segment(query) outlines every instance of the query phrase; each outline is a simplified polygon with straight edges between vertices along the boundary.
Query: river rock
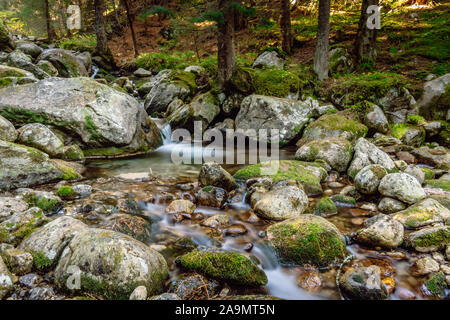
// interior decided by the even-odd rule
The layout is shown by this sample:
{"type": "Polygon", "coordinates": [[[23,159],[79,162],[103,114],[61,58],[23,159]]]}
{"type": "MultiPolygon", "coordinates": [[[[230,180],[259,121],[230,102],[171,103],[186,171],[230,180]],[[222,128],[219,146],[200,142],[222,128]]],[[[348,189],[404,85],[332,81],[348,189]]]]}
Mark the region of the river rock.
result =
{"type": "Polygon", "coordinates": [[[17,213],[23,212],[27,210],[29,206],[26,202],[21,199],[9,197],[0,197],[0,223],[17,213]]]}
{"type": "Polygon", "coordinates": [[[150,115],[157,113],[162,113],[166,111],[168,106],[173,100],[178,99],[183,100],[189,96],[190,92],[188,88],[183,85],[176,82],[168,81],[163,80],[157,84],[152,87],[152,88],[146,97],[144,105],[147,112],[150,115]]]}
{"type": "Polygon", "coordinates": [[[140,286],[136,287],[130,296],[129,300],[146,300],[147,298],[147,288],[144,286],[140,286]]]}
{"type": "Polygon", "coordinates": [[[3,299],[13,288],[13,278],[0,255],[0,299],[3,299]]]}
{"type": "Polygon", "coordinates": [[[20,143],[33,147],[42,151],[50,155],[50,156],[57,157],[62,155],[63,151],[64,144],[57,135],[52,132],[48,127],[42,124],[38,123],[34,123],[32,124],[28,124],[18,129],[19,135],[18,139],[20,143]]]}
{"type": "Polygon", "coordinates": [[[11,122],[10,122],[6,119],[4,117],[0,116],[0,140],[8,141],[9,142],[13,142],[17,139],[18,135],[18,134],[11,122]]]}
{"type": "Polygon", "coordinates": [[[0,90],[0,113],[15,124],[20,124],[38,122],[54,126],[69,134],[90,148],[96,148],[116,146],[129,151],[156,147],[161,144],[161,137],[156,125],[152,120],[148,118],[145,112],[136,100],[105,85],[100,84],[90,78],[74,78],[70,79],[50,78],[36,83],[18,87],[9,87],[0,90]]]}
{"type": "Polygon", "coordinates": [[[110,299],[128,299],[135,288],[139,286],[145,286],[149,295],[157,293],[161,290],[168,275],[167,263],[162,255],[138,241],[128,236],[116,232],[99,229],[84,229],[75,235],[63,252],[55,271],[55,281],[59,287],[66,288],[66,282],[70,281],[69,277],[73,274],[73,266],[80,268],[81,290],[110,299]]]}
{"type": "Polygon", "coordinates": [[[142,78],[149,77],[151,77],[153,75],[152,72],[142,68],[140,68],[136,70],[133,74],[134,76],[142,78]]]}
{"type": "Polygon", "coordinates": [[[213,162],[209,162],[203,164],[200,171],[199,177],[199,181],[201,185],[206,186],[213,186],[217,187],[222,188],[228,191],[234,190],[237,186],[236,182],[232,176],[218,164],[213,162]]]}
{"type": "Polygon", "coordinates": [[[349,141],[337,138],[333,138],[329,139],[325,139],[312,141],[305,144],[298,149],[295,156],[297,160],[308,161],[315,161],[320,159],[328,163],[331,167],[339,172],[345,172],[347,169],[353,155],[353,149],[352,145],[349,141]]]}
{"type": "Polygon", "coordinates": [[[26,252],[16,249],[10,249],[0,253],[5,263],[8,267],[11,272],[16,275],[23,275],[31,272],[33,264],[33,257],[30,253],[26,252]]]}
{"type": "Polygon", "coordinates": [[[403,123],[399,123],[394,125],[392,129],[392,135],[396,138],[401,140],[405,144],[409,146],[416,147],[420,147],[424,143],[426,134],[425,130],[422,127],[415,125],[403,123]]]}
{"type": "Polygon", "coordinates": [[[328,197],[323,197],[318,203],[315,209],[314,214],[324,217],[328,217],[339,213],[336,206],[334,202],[328,197]]]}
{"type": "Polygon", "coordinates": [[[387,197],[383,197],[380,201],[378,205],[378,210],[383,213],[388,214],[394,213],[402,210],[406,209],[406,205],[402,202],[398,200],[391,198],[387,197]]]}
{"type": "Polygon", "coordinates": [[[301,185],[294,180],[292,184],[288,182],[289,183],[280,183],[273,185],[270,191],[262,195],[261,199],[253,206],[254,212],[263,218],[274,220],[282,220],[299,217],[308,207],[308,198],[301,185]]]}
{"type": "Polygon", "coordinates": [[[58,71],[60,77],[68,78],[73,77],[88,77],[89,75],[84,64],[82,60],[76,57],[71,51],[62,49],[49,49],[44,51],[38,58],[38,61],[45,60],[51,62],[58,71]]]}
{"type": "Polygon", "coordinates": [[[386,169],[380,165],[376,164],[370,165],[365,167],[359,171],[356,175],[354,179],[355,185],[358,191],[364,194],[374,194],[378,191],[378,187],[381,181],[387,174],[386,169]]]}
{"type": "Polygon", "coordinates": [[[387,290],[381,280],[380,266],[373,265],[368,267],[360,267],[356,269],[351,269],[345,272],[339,279],[339,286],[343,294],[350,299],[373,300],[380,300],[387,299],[388,295],[387,290]]]}
{"type": "Polygon", "coordinates": [[[382,151],[373,144],[363,138],[358,139],[354,148],[355,151],[353,159],[347,172],[350,177],[354,178],[359,171],[365,167],[372,164],[376,164],[380,165],[388,171],[396,169],[395,163],[393,161],[389,156],[389,155],[382,151]]]}
{"type": "Polygon", "coordinates": [[[418,167],[413,165],[409,165],[403,172],[409,174],[417,179],[417,180],[421,185],[424,183],[425,179],[425,173],[418,167]]]}
{"type": "Polygon", "coordinates": [[[254,287],[267,285],[268,280],[266,274],[246,256],[235,252],[225,251],[203,251],[195,250],[177,258],[176,263],[184,269],[200,273],[213,278],[237,285],[254,287]]]}
{"type": "Polygon", "coordinates": [[[380,214],[365,221],[364,226],[365,228],[358,231],[357,234],[357,241],[364,244],[375,247],[379,246],[387,248],[395,248],[401,245],[403,241],[404,229],[402,224],[388,216],[383,214],[380,214]]]}
{"type": "Polygon", "coordinates": [[[409,234],[406,243],[408,247],[410,247],[419,252],[431,252],[443,250],[443,249],[450,244],[450,226],[436,226],[434,227],[429,227],[413,232],[409,234]]]}
{"type": "Polygon", "coordinates": [[[220,208],[224,205],[227,200],[227,193],[224,189],[210,186],[208,186],[201,189],[198,193],[198,205],[203,206],[213,207],[220,208]]]}
{"type": "Polygon", "coordinates": [[[252,66],[254,68],[274,68],[282,70],[284,68],[285,62],[278,54],[276,51],[266,51],[257,57],[252,66]]]}
{"type": "Polygon", "coordinates": [[[9,66],[19,68],[27,71],[31,73],[38,79],[43,79],[48,78],[51,76],[34,64],[33,63],[31,58],[23,52],[16,50],[9,54],[7,59],[7,63],[9,66]]]}
{"type": "Polygon", "coordinates": [[[42,260],[47,260],[49,267],[57,262],[62,252],[72,238],[79,232],[88,227],[84,223],[68,216],[64,216],[54,220],[43,227],[34,232],[20,244],[19,249],[30,252],[35,256],[41,257],[42,260]]]}
{"type": "Polygon", "coordinates": [[[220,284],[214,280],[210,280],[199,274],[195,274],[193,275],[181,275],[181,279],[172,281],[170,284],[169,292],[175,294],[179,299],[188,300],[208,300],[212,296],[218,295],[220,288],[220,284]]]}
{"type": "Polygon", "coordinates": [[[349,119],[344,116],[336,114],[327,114],[322,116],[318,119],[307,126],[303,134],[302,139],[296,145],[302,145],[305,143],[316,140],[330,138],[339,138],[353,142],[357,139],[366,135],[369,129],[364,125],[354,120],[349,119]]]}
{"type": "Polygon", "coordinates": [[[398,212],[393,215],[393,218],[401,222],[405,227],[410,228],[417,228],[438,223],[450,221],[450,210],[445,207],[435,200],[436,199],[428,198],[417,203],[402,211],[398,212]]]}
{"type": "Polygon", "coordinates": [[[142,217],[138,216],[134,216],[129,214],[117,214],[106,222],[106,223],[100,226],[101,229],[105,229],[114,231],[122,233],[132,237],[133,238],[144,243],[148,243],[150,236],[150,231],[151,223],[142,217]]]}
{"type": "Polygon", "coordinates": [[[408,174],[404,173],[392,173],[385,176],[381,181],[378,189],[381,194],[385,196],[394,198],[409,204],[413,204],[425,198],[426,194],[421,185],[417,180],[417,179],[408,174]]]}
{"type": "Polygon", "coordinates": [[[422,96],[417,103],[419,107],[420,113],[424,117],[429,120],[441,120],[445,118],[448,111],[449,106],[445,99],[448,99],[448,85],[450,82],[450,73],[446,74],[433,80],[429,81],[424,84],[424,90],[422,96]]]}
{"type": "Polygon", "coordinates": [[[438,148],[432,148],[424,146],[424,147],[417,148],[412,150],[411,153],[416,157],[418,161],[429,165],[435,167],[437,169],[450,170],[450,152],[446,151],[446,149],[438,148]]]}
{"type": "Polygon", "coordinates": [[[49,159],[48,155],[36,149],[18,145],[8,142],[0,140],[0,189],[4,189],[7,190],[20,187],[27,187],[47,183],[61,179],[64,177],[64,171],[49,159]]]}
{"type": "Polygon", "coordinates": [[[42,210],[36,207],[33,207],[25,211],[18,212],[13,215],[7,219],[0,223],[0,231],[1,241],[9,243],[16,245],[20,242],[37,228],[48,222],[48,218],[44,216],[42,210]]]}
{"type": "Polygon", "coordinates": [[[138,87],[138,93],[139,93],[141,97],[145,97],[151,90],[154,87],[164,81],[169,79],[171,74],[172,70],[167,69],[161,71],[156,75],[150,78],[149,81],[138,87]]]}
{"type": "Polygon", "coordinates": [[[58,70],[54,67],[52,63],[46,60],[40,60],[36,65],[41,69],[52,77],[55,77],[59,75],[58,70]]]}
{"type": "Polygon", "coordinates": [[[430,257],[425,257],[416,261],[413,266],[414,273],[418,275],[426,275],[434,272],[438,272],[440,269],[439,263],[432,258],[430,257]]]}
{"type": "Polygon", "coordinates": [[[337,228],[330,222],[324,218],[317,216],[308,214],[304,214],[297,218],[287,220],[270,226],[267,231],[269,242],[274,248],[282,263],[291,264],[291,263],[301,265],[309,264],[320,267],[332,265],[340,262],[348,255],[344,238],[337,228]]]}
{"type": "Polygon", "coordinates": [[[251,130],[259,136],[259,130],[263,129],[267,130],[267,136],[269,136],[269,141],[279,140],[280,144],[284,145],[290,142],[299,135],[311,116],[312,108],[310,103],[294,100],[271,97],[259,95],[252,95],[247,97],[243,100],[238,114],[235,120],[236,129],[251,136],[251,130]],[[279,135],[271,137],[270,129],[275,129],[279,130],[279,135]]]}
{"type": "Polygon", "coordinates": [[[36,58],[42,53],[42,49],[39,46],[32,42],[25,42],[21,41],[23,42],[17,42],[16,45],[16,49],[19,50],[35,59],[36,58]]]}
{"type": "Polygon", "coordinates": [[[388,132],[389,130],[389,123],[382,109],[378,106],[372,103],[368,102],[369,106],[369,111],[365,114],[364,119],[364,123],[368,128],[373,130],[384,134],[388,132]]]}
{"type": "Polygon", "coordinates": [[[195,204],[188,200],[173,200],[166,209],[166,213],[175,214],[179,213],[183,213],[192,214],[196,208],[195,204]]]}
{"type": "Polygon", "coordinates": [[[229,224],[230,220],[230,217],[226,214],[217,214],[215,215],[210,217],[202,221],[201,225],[207,227],[215,229],[217,229],[221,227],[224,227],[229,224]]]}

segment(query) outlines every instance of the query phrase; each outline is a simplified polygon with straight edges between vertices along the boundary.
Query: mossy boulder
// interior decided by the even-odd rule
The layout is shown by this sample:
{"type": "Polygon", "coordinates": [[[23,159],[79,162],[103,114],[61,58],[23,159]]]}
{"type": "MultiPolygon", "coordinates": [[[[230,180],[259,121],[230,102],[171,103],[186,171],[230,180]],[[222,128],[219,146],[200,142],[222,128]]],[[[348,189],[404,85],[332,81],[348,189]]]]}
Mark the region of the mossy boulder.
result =
{"type": "Polygon", "coordinates": [[[444,206],[434,199],[428,198],[417,203],[402,211],[398,212],[393,215],[393,218],[401,222],[405,227],[410,228],[417,228],[437,223],[450,222],[450,211],[444,206]]]}
{"type": "Polygon", "coordinates": [[[424,89],[422,97],[419,100],[417,104],[419,108],[419,113],[423,116],[428,120],[441,120],[446,119],[447,114],[450,107],[450,72],[440,77],[427,82],[424,85],[424,89]]]}
{"type": "Polygon", "coordinates": [[[8,141],[9,142],[13,142],[17,139],[18,135],[18,134],[15,128],[12,124],[11,122],[1,116],[0,117],[0,140],[8,141]]]}
{"type": "Polygon", "coordinates": [[[314,214],[324,217],[328,217],[337,214],[338,212],[337,208],[334,202],[328,197],[323,197],[317,204],[315,210],[314,209],[314,214]]]}
{"type": "Polygon", "coordinates": [[[6,27],[3,22],[0,21],[0,51],[10,51],[14,49],[15,48],[15,44],[11,38],[9,33],[6,27]]]}
{"type": "Polygon", "coordinates": [[[140,242],[126,235],[117,232],[99,229],[83,229],[75,235],[63,252],[55,271],[55,282],[60,288],[67,290],[67,282],[72,274],[73,266],[78,267],[80,271],[81,289],[76,291],[91,293],[109,299],[127,299],[137,286],[145,286],[150,295],[157,294],[162,290],[164,283],[168,276],[168,266],[162,255],[140,242]]]}
{"type": "Polygon", "coordinates": [[[450,192],[450,180],[440,179],[429,179],[431,180],[426,180],[424,184],[426,188],[434,188],[441,189],[447,192],[450,192]]]}
{"type": "Polygon", "coordinates": [[[450,244],[450,226],[435,226],[421,229],[421,230],[410,233],[406,241],[406,246],[414,249],[419,252],[432,252],[441,250],[445,249],[446,246],[450,244]]]}
{"type": "Polygon", "coordinates": [[[69,146],[65,146],[63,149],[62,159],[69,161],[77,161],[82,162],[86,159],[84,153],[81,148],[77,145],[71,145],[69,146]]]}
{"type": "Polygon", "coordinates": [[[60,157],[63,153],[63,149],[64,145],[62,140],[51,130],[46,126],[42,124],[38,123],[31,123],[33,124],[28,124],[18,129],[19,134],[18,141],[23,144],[28,146],[33,147],[42,151],[53,157],[60,157]]]}
{"type": "Polygon", "coordinates": [[[426,133],[424,128],[416,125],[405,123],[397,123],[392,128],[392,136],[400,140],[407,145],[415,147],[419,147],[425,142],[426,133]]]}
{"type": "Polygon", "coordinates": [[[251,286],[255,287],[267,285],[268,280],[266,274],[246,256],[235,252],[223,251],[203,251],[195,250],[176,259],[176,263],[184,269],[204,274],[205,276],[214,278],[232,284],[243,286],[251,286]]]}
{"type": "Polygon", "coordinates": [[[288,71],[281,70],[277,69],[263,69],[255,72],[254,79],[254,83],[255,93],[259,95],[279,97],[280,98],[284,98],[297,99],[299,96],[299,91],[300,81],[299,77],[295,74],[288,71]]]}
{"type": "Polygon", "coordinates": [[[315,215],[306,214],[297,218],[278,223],[269,227],[267,231],[270,244],[275,250],[281,261],[286,264],[304,265],[309,264],[319,267],[327,267],[341,262],[348,254],[344,238],[337,228],[330,222],[323,218],[315,215]]]}
{"type": "Polygon", "coordinates": [[[324,139],[311,141],[305,144],[298,149],[295,156],[297,160],[306,161],[315,161],[320,159],[328,163],[331,167],[339,172],[345,172],[347,169],[353,155],[353,148],[351,143],[347,140],[336,138],[329,139],[324,139]]]}
{"type": "Polygon", "coordinates": [[[357,173],[354,179],[355,185],[358,191],[364,194],[373,194],[377,193],[379,184],[383,178],[387,173],[386,169],[380,165],[376,164],[374,165],[370,165],[365,167],[357,173]]]}
{"type": "Polygon", "coordinates": [[[0,255],[0,299],[3,299],[13,288],[13,277],[12,275],[5,264],[3,260],[0,255]]]}
{"type": "Polygon", "coordinates": [[[71,51],[62,49],[47,49],[38,57],[38,61],[45,60],[51,62],[58,71],[59,76],[67,78],[74,77],[88,77],[89,75],[84,64],[82,60],[78,59],[71,51]]]}
{"type": "Polygon", "coordinates": [[[234,176],[235,179],[243,180],[247,180],[251,178],[264,177],[270,177],[275,182],[286,180],[294,180],[298,181],[303,185],[305,192],[309,195],[320,195],[323,191],[321,185],[321,181],[324,181],[328,175],[326,171],[319,162],[305,162],[293,160],[281,160],[279,161],[270,161],[248,166],[236,172],[234,176]]]}
{"type": "Polygon", "coordinates": [[[19,145],[12,143],[0,140],[0,189],[7,190],[22,187],[27,187],[59,180],[59,179],[63,179],[64,172],[49,159],[48,155],[36,149],[19,145]]]}
{"type": "Polygon", "coordinates": [[[437,273],[432,274],[428,280],[424,282],[424,290],[426,294],[429,294],[433,296],[439,298],[444,299],[449,296],[448,291],[449,285],[444,274],[441,272],[437,273]]]}
{"type": "Polygon", "coordinates": [[[351,141],[356,141],[358,138],[365,137],[368,132],[368,128],[359,122],[338,114],[328,114],[322,116],[318,119],[306,127],[302,139],[298,143],[298,145],[302,145],[308,142],[321,139],[332,138],[339,138],[351,141]]]}

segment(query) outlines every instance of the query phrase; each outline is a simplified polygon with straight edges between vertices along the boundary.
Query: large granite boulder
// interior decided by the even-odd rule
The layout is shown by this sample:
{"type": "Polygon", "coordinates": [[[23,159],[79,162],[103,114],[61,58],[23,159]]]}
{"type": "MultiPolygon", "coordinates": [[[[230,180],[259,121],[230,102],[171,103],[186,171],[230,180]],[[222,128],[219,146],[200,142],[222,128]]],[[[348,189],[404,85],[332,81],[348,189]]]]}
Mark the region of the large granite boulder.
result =
{"type": "Polygon", "coordinates": [[[59,72],[59,76],[68,78],[69,77],[88,77],[89,75],[84,63],[81,59],[78,58],[70,51],[62,49],[47,49],[38,57],[38,61],[45,60],[50,61],[59,72]]]}

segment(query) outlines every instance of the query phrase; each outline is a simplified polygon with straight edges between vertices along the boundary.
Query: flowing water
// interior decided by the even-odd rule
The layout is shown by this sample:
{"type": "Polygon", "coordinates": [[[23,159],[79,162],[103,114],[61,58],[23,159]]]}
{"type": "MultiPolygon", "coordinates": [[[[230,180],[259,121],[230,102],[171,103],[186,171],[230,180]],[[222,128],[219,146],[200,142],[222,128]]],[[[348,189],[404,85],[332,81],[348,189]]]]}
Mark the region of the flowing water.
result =
{"type": "MultiPolygon", "coordinates": [[[[304,290],[297,285],[297,278],[309,272],[308,268],[280,265],[275,254],[268,245],[261,234],[269,226],[269,221],[249,219],[254,215],[250,207],[245,201],[245,187],[241,185],[235,195],[224,209],[198,207],[194,213],[203,218],[226,212],[231,218],[231,223],[245,226],[247,233],[237,236],[228,236],[222,232],[215,232],[200,225],[200,220],[193,218],[174,223],[171,216],[166,214],[165,209],[173,197],[195,201],[195,194],[200,165],[188,164],[173,164],[170,157],[174,150],[188,152],[202,152],[202,147],[198,150],[188,145],[181,145],[170,141],[171,131],[170,126],[162,120],[154,119],[161,130],[164,145],[150,154],[132,159],[91,161],[87,166],[92,177],[112,177],[127,173],[150,172],[159,179],[155,182],[136,182],[113,186],[107,184],[96,186],[110,192],[118,191],[139,193],[139,190],[147,194],[151,194],[152,199],[138,201],[144,209],[144,215],[153,221],[150,244],[164,245],[177,238],[190,237],[198,246],[217,247],[247,254],[245,248],[250,242],[253,246],[250,254],[266,272],[269,280],[264,292],[283,299],[341,299],[336,283],[337,269],[321,270],[319,274],[322,283],[321,290],[304,290]]],[[[402,298],[406,292],[418,299],[423,298],[420,293],[423,280],[412,276],[409,271],[412,255],[400,248],[393,253],[371,250],[349,242],[348,249],[357,259],[369,259],[379,265],[385,273],[389,285],[394,281],[396,290],[390,295],[392,299],[402,298]]],[[[365,203],[358,203],[358,208],[339,207],[339,213],[329,218],[347,238],[362,226],[365,219],[376,214],[360,207],[365,203]]],[[[280,150],[280,159],[294,159],[295,149],[280,150]]],[[[233,174],[241,165],[223,166],[233,174]]],[[[165,254],[168,263],[173,265],[174,256],[165,254]]],[[[172,268],[171,277],[175,279],[178,275],[176,268],[172,268]]],[[[309,198],[313,206],[320,198],[309,198]]],[[[348,180],[340,179],[341,183],[348,184],[348,180]]],[[[336,195],[341,189],[332,189],[336,195]]]]}

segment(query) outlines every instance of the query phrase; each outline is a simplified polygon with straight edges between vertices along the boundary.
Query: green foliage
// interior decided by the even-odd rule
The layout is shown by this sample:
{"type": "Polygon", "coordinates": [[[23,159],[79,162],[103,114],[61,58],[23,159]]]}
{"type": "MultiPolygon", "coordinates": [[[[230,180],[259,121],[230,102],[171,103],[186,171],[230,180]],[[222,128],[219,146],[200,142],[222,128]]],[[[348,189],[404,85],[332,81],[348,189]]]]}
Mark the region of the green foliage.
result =
{"type": "Polygon", "coordinates": [[[58,41],[56,45],[63,49],[77,51],[82,52],[87,51],[93,53],[96,48],[97,42],[95,34],[88,34],[78,35],[80,34],[72,36],[71,38],[64,38],[58,41]]]}
{"type": "Polygon", "coordinates": [[[159,20],[160,19],[164,19],[168,17],[173,18],[175,17],[175,13],[171,10],[167,8],[160,6],[154,6],[151,10],[145,9],[144,8],[143,13],[141,13],[138,17],[138,19],[142,20],[146,20],[150,15],[158,15],[159,20]]]}
{"type": "Polygon", "coordinates": [[[33,267],[39,271],[44,272],[48,271],[53,264],[52,260],[48,258],[41,252],[34,252],[32,253],[33,259],[33,267]]]}
{"type": "Polygon", "coordinates": [[[136,61],[136,65],[141,68],[147,69],[153,72],[158,72],[165,69],[183,69],[190,65],[195,63],[195,56],[194,52],[190,51],[181,52],[175,51],[170,53],[168,52],[161,51],[157,52],[144,53],[139,56],[136,61]]]}
{"type": "Polygon", "coordinates": [[[63,186],[58,189],[57,194],[59,196],[62,198],[68,198],[72,197],[77,194],[71,186],[63,186]]]}
{"type": "Polygon", "coordinates": [[[282,98],[286,98],[290,93],[294,94],[298,94],[300,85],[300,80],[298,76],[288,71],[281,70],[275,69],[264,69],[256,71],[254,78],[254,84],[255,92],[262,95],[273,96],[282,98]]]}

